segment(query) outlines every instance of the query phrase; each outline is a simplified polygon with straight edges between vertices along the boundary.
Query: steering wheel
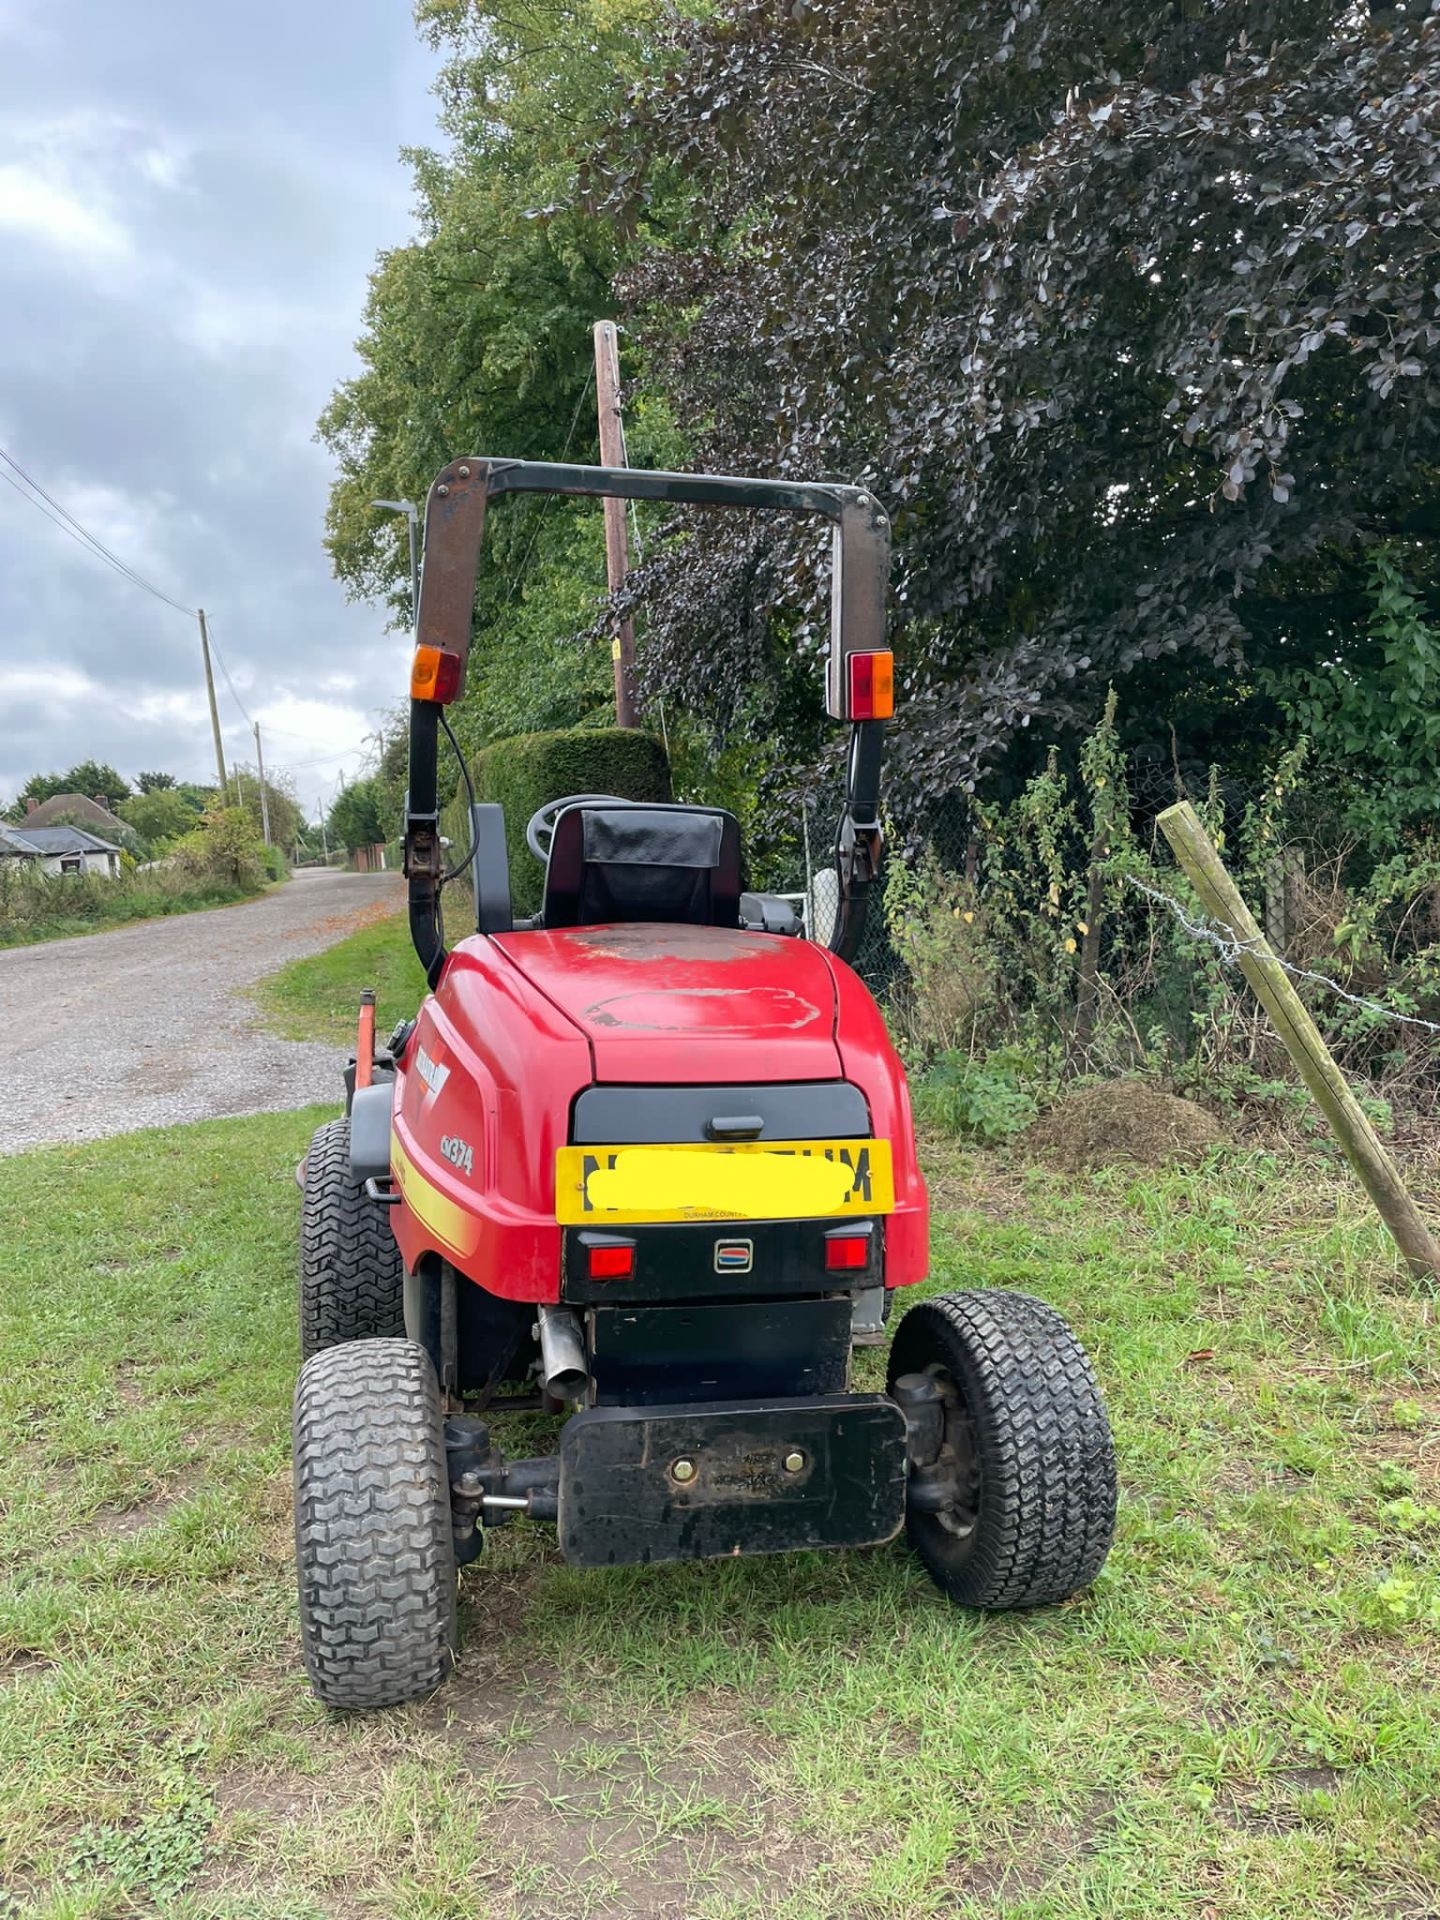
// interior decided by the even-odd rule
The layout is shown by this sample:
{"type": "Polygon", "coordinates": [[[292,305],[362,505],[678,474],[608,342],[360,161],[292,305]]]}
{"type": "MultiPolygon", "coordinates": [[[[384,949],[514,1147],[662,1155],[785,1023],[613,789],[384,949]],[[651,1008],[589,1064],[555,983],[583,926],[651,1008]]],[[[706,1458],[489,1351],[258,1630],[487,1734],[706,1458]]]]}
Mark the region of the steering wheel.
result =
{"type": "Polygon", "coordinates": [[[534,812],[526,825],[526,843],[533,855],[543,864],[547,864],[556,821],[561,813],[572,806],[590,804],[629,805],[627,801],[612,795],[587,793],[564,796],[543,805],[534,812]]]}

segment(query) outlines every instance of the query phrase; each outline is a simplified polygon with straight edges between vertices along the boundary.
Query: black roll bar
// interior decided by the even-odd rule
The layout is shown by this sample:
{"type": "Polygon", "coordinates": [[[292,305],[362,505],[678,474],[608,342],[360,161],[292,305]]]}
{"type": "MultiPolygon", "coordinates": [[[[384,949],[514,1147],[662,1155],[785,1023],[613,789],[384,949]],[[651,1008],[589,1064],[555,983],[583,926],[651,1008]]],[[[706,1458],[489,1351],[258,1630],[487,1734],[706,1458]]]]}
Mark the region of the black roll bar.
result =
{"type": "MultiPolygon", "coordinates": [[[[435,479],[427,499],[416,643],[459,657],[462,686],[470,647],[474,595],[487,506],[491,498],[510,493],[535,492],[814,514],[833,524],[831,634],[826,677],[826,706],[833,718],[846,719],[847,655],[884,649],[890,537],[888,519],[872,494],[852,486],[466,456],[451,462],[435,479]]],[[[412,699],[405,849],[412,940],[432,986],[446,957],[439,926],[439,896],[444,868],[439,829],[438,773],[439,707],[432,701],[412,699]]],[[[882,849],[878,811],[884,720],[853,721],[844,804],[836,836],[837,914],[827,945],[844,958],[853,958],[862,934],[867,896],[879,873],[882,849]]]]}

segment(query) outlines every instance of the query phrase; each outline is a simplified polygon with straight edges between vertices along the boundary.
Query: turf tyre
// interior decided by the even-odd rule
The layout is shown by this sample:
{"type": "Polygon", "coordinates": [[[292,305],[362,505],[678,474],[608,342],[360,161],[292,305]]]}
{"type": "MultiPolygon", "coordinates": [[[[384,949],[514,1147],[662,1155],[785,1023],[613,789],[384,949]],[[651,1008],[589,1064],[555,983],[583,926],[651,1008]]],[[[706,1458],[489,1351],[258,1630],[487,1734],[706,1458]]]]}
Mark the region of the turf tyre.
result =
{"type": "Polygon", "coordinates": [[[351,1340],[404,1336],[402,1259],[388,1221],[388,1209],[369,1199],[350,1171],[350,1118],[341,1115],[316,1129],[307,1154],[302,1209],[299,1300],[302,1360],[351,1340]]]}
{"type": "Polygon", "coordinates": [[[906,1517],[910,1542],[938,1586],[956,1604],[987,1610],[1032,1608],[1061,1602],[1087,1586],[1101,1569],[1113,1538],[1117,1496],[1114,1447],[1104,1403],[1086,1354],[1065,1320],[1048,1305],[1026,1294],[985,1290],[944,1294],[910,1309],[897,1329],[888,1366],[891,1389],[901,1375],[932,1370],[953,1389],[954,1411],[947,1419],[947,1438],[969,1462],[968,1495],[957,1518],[971,1521],[968,1533],[959,1538],[939,1515],[911,1510],[906,1517]]]}
{"type": "Polygon", "coordinates": [[[297,1383],[293,1418],[296,1558],[303,1657],[314,1692],[325,1706],[364,1711],[392,1706],[429,1694],[447,1677],[457,1650],[456,1576],[442,1414],[434,1370],[424,1349],[409,1341],[382,1338],[328,1349],[307,1361],[297,1383]]]}

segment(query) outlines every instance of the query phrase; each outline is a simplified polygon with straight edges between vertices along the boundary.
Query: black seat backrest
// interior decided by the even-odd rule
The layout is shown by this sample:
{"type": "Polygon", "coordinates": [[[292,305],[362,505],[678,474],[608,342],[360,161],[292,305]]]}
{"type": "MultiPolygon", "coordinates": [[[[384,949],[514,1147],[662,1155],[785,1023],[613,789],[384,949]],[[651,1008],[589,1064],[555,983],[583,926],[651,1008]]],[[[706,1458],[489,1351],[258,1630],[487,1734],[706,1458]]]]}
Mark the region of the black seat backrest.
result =
{"type": "Polygon", "coordinates": [[[738,927],[742,864],[738,823],[727,810],[694,807],[640,804],[612,805],[570,807],[556,819],[547,866],[541,924],[547,928],[630,922],[653,922],[738,927]]]}

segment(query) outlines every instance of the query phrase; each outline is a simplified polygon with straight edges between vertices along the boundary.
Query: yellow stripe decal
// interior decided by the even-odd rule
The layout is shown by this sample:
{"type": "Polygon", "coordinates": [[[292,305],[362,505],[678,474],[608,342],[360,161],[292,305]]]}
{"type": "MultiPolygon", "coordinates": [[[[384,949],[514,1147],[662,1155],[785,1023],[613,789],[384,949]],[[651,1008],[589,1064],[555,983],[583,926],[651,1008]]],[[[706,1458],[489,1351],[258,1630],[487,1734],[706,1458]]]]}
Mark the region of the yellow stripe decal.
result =
{"type": "Polygon", "coordinates": [[[469,1213],[441,1192],[421,1174],[405,1153],[397,1134],[391,1130],[391,1160],[394,1176],[407,1205],[420,1223],[443,1245],[460,1254],[469,1254],[478,1242],[476,1223],[469,1213]]]}

